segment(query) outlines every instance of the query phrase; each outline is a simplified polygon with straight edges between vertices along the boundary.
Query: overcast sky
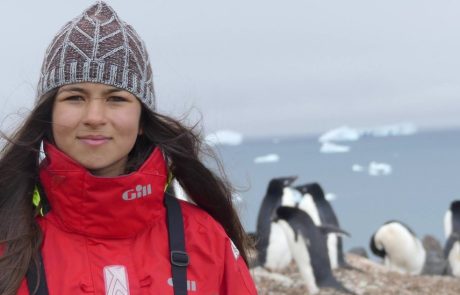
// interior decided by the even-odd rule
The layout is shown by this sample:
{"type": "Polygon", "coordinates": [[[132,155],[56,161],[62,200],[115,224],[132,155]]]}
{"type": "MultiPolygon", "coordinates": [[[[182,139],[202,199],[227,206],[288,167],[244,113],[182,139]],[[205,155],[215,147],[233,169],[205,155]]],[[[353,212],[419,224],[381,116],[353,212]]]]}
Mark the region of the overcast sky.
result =
{"type": "MultiPolygon", "coordinates": [[[[240,0],[225,1],[207,0],[157,0],[106,1],[118,12],[119,16],[135,28],[147,44],[153,66],[159,110],[176,116],[181,115],[192,109],[192,119],[201,116],[207,132],[223,129],[231,129],[249,136],[304,134],[323,131],[346,124],[355,127],[366,127],[403,122],[412,122],[422,128],[460,127],[460,1],[391,0],[331,1],[288,0],[284,1],[240,0]]],[[[0,71],[0,113],[1,119],[23,107],[30,108],[34,102],[35,88],[44,52],[55,33],[68,21],[79,14],[95,1],[77,0],[69,1],[55,0],[25,1],[1,0],[0,5],[1,66],[0,71]]]]}

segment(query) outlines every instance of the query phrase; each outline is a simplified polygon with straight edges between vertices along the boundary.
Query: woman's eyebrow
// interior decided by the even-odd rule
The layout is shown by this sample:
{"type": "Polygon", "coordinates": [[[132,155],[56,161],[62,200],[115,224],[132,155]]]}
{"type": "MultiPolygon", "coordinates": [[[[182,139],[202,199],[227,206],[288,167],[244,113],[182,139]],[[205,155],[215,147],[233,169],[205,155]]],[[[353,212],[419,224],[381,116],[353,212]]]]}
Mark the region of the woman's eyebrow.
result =
{"type": "Polygon", "coordinates": [[[68,92],[81,92],[86,94],[88,92],[83,88],[75,86],[71,87],[60,88],[57,93],[68,92]]]}
{"type": "MultiPolygon", "coordinates": [[[[59,89],[58,93],[67,92],[78,92],[86,94],[89,94],[89,91],[84,88],[76,86],[72,86],[74,87],[67,87],[59,89]]],[[[117,88],[111,88],[104,91],[103,94],[104,95],[110,94],[116,92],[120,92],[125,91],[125,90],[117,88]]]]}

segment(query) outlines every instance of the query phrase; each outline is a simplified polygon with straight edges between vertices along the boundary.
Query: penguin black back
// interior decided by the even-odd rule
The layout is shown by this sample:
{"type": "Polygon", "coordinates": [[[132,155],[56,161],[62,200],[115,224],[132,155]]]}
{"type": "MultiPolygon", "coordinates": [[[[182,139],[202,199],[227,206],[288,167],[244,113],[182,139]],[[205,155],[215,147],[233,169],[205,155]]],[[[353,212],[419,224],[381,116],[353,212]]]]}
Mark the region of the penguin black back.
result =
{"type": "Polygon", "coordinates": [[[326,200],[324,192],[322,188],[318,183],[314,182],[315,183],[306,184],[301,188],[301,192],[304,191],[312,196],[318,210],[320,218],[322,224],[330,224],[334,225],[338,227],[339,225],[338,219],[330,203],[326,200]]]}
{"type": "Polygon", "coordinates": [[[460,234],[460,201],[458,200],[454,201],[453,201],[450,206],[450,210],[452,214],[452,221],[451,219],[452,225],[452,232],[455,232],[460,234]]]}
{"type": "Polygon", "coordinates": [[[275,214],[277,208],[281,205],[283,193],[284,188],[294,182],[298,178],[295,176],[288,177],[284,177],[276,178],[271,179],[268,185],[267,190],[259,210],[257,219],[256,240],[256,248],[258,252],[258,264],[264,264],[266,257],[267,253],[266,253],[269,241],[270,231],[270,225],[275,214]]]}

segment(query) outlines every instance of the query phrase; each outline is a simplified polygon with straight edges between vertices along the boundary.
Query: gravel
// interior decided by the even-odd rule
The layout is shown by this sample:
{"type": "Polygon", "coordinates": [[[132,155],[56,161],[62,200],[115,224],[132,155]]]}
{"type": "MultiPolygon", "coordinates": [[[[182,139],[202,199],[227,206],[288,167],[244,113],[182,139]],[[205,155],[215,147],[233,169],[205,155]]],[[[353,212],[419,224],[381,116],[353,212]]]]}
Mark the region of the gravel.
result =
{"type": "MultiPolygon", "coordinates": [[[[342,269],[334,270],[334,275],[345,287],[359,295],[441,295],[460,294],[460,278],[456,278],[447,276],[431,275],[420,275],[416,276],[406,275],[388,271],[385,267],[370,260],[353,254],[347,254],[346,258],[347,262],[359,270],[347,269],[342,269]]],[[[280,273],[270,272],[261,268],[252,269],[251,271],[260,295],[276,295],[287,294],[292,295],[309,294],[302,280],[295,264],[293,262],[287,269],[280,273]]],[[[321,289],[317,295],[346,294],[332,289],[321,289]]]]}

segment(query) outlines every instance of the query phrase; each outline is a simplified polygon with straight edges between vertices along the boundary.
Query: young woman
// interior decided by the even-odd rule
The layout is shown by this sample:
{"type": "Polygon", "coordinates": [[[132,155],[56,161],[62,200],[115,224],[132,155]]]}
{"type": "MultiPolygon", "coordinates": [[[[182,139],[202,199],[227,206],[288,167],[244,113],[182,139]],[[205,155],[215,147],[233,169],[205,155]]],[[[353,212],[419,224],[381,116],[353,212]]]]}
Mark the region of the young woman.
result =
{"type": "Polygon", "coordinates": [[[230,186],[203,165],[200,159],[202,149],[199,137],[174,119],[156,113],[151,68],[144,44],[132,27],[120,20],[112,8],[102,2],[98,2],[63,27],[53,40],[46,53],[41,73],[36,104],[29,116],[4,147],[0,161],[0,294],[176,294],[257,294],[246,264],[248,241],[232,203],[230,186]],[[165,192],[173,178],[177,180],[197,206],[176,199],[165,192]],[[41,160],[41,146],[46,156],[41,160]]]}

